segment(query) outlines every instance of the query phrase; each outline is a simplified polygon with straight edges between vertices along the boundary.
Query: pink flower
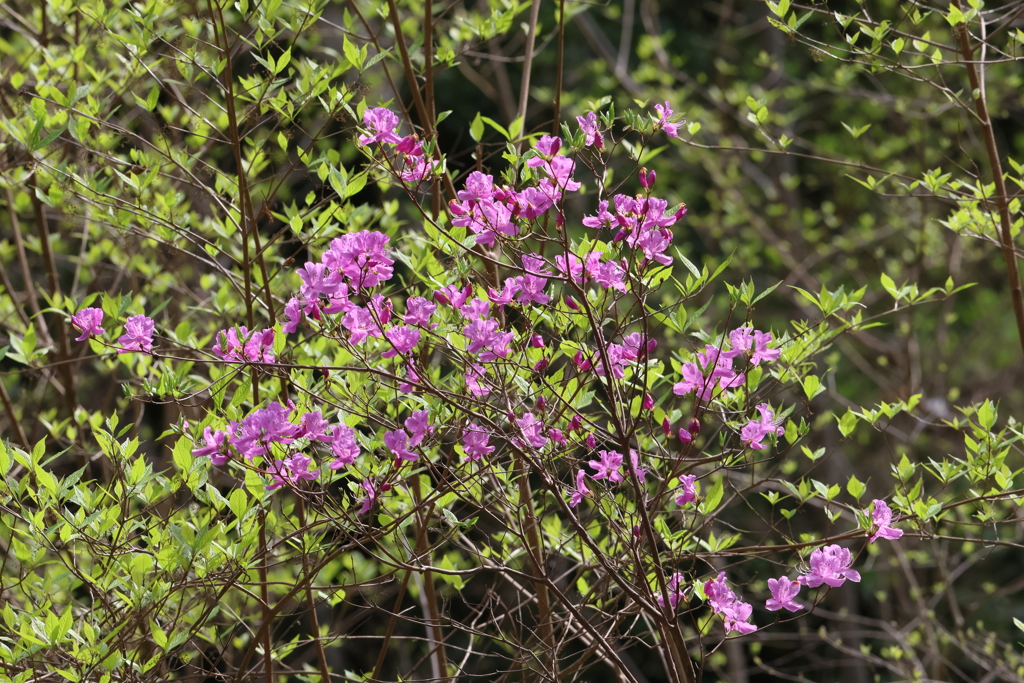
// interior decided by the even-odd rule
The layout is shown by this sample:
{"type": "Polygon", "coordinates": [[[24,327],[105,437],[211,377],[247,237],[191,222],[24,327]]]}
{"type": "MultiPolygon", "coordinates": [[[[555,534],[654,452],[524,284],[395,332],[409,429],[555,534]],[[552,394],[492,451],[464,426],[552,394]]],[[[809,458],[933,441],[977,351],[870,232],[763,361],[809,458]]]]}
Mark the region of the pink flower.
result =
{"type": "Polygon", "coordinates": [[[430,320],[437,308],[436,304],[422,297],[414,296],[406,300],[406,308],[407,312],[404,318],[405,324],[430,329],[435,329],[439,323],[431,323],[430,320]]]}
{"type": "Polygon", "coordinates": [[[333,441],[331,443],[331,449],[335,459],[328,465],[330,469],[337,470],[352,465],[360,453],[360,449],[356,437],[356,429],[343,425],[335,425],[332,432],[333,441]]]}
{"type": "Polygon", "coordinates": [[[194,457],[210,457],[212,464],[217,465],[225,464],[229,460],[231,455],[229,435],[227,432],[219,430],[214,432],[211,427],[207,426],[204,431],[204,436],[205,446],[194,448],[192,452],[194,457]]]}
{"type": "Polygon", "coordinates": [[[273,461],[268,464],[268,471],[274,481],[265,488],[269,490],[274,490],[288,484],[295,485],[304,480],[315,480],[319,474],[319,470],[309,471],[309,467],[312,463],[312,459],[308,456],[300,454],[295,454],[286,459],[273,461]]]}
{"type": "Polygon", "coordinates": [[[284,317],[282,320],[282,328],[285,335],[295,333],[303,318],[302,303],[298,298],[292,297],[285,306],[284,313],[284,317]]]}
{"type": "Polygon", "coordinates": [[[150,318],[144,315],[135,315],[128,318],[125,324],[125,333],[119,337],[118,342],[122,347],[118,351],[118,355],[134,351],[150,352],[153,347],[153,335],[156,323],[150,318]]]}
{"type": "Polygon", "coordinates": [[[357,514],[365,514],[371,510],[376,499],[376,491],[371,480],[366,478],[360,485],[367,493],[367,497],[361,500],[361,506],[357,514]]]}
{"type": "Polygon", "coordinates": [[[860,573],[849,568],[852,563],[852,556],[850,550],[834,544],[813,551],[809,560],[810,570],[807,574],[800,576],[798,580],[801,584],[812,588],[817,587],[824,583],[833,587],[839,587],[848,579],[854,582],[860,582],[861,578],[860,573]]]}
{"type": "Polygon", "coordinates": [[[328,431],[329,424],[323,417],[321,411],[318,410],[303,414],[300,420],[299,431],[296,436],[299,438],[305,438],[311,441],[319,441],[325,443],[330,443],[334,440],[334,436],[328,431]]]}
{"type": "Polygon", "coordinates": [[[417,135],[413,134],[401,139],[401,140],[396,147],[396,151],[400,153],[412,156],[422,156],[424,153],[421,142],[417,135]]]}
{"type": "Polygon", "coordinates": [[[542,434],[543,422],[539,420],[531,413],[525,413],[522,418],[517,418],[516,423],[521,431],[526,443],[535,448],[541,448],[547,444],[548,438],[542,434]]]}
{"type": "Polygon", "coordinates": [[[569,503],[570,507],[576,507],[583,499],[583,498],[591,493],[585,484],[585,479],[586,475],[584,470],[581,469],[577,471],[575,491],[573,492],[569,503]]]}
{"type": "Polygon", "coordinates": [[[758,450],[764,449],[768,446],[762,442],[770,434],[780,436],[785,433],[785,429],[780,426],[782,421],[775,421],[773,412],[767,403],[763,403],[757,406],[757,410],[761,413],[761,419],[751,421],[741,430],[741,441],[753,449],[758,450]]]}
{"type": "Polygon", "coordinates": [[[684,475],[680,477],[680,487],[676,492],[677,494],[675,499],[676,505],[684,506],[696,500],[696,486],[695,488],[696,475],[684,475]]]}
{"type": "Polygon", "coordinates": [[[394,261],[390,258],[388,245],[390,238],[381,232],[373,231],[361,231],[346,234],[332,240],[329,249],[323,254],[322,261],[331,271],[328,282],[340,282],[343,278],[349,280],[355,288],[367,288],[374,287],[392,278],[394,261]]]}
{"type": "Polygon", "coordinates": [[[383,358],[392,358],[399,354],[405,354],[412,350],[419,342],[421,335],[420,330],[406,326],[396,326],[385,331],[385,336],[392,345],[392,348],[385,351],[381,354],[383,358]]]}
{"type": "Polygon", "coordinates": [[[385,108],[372,108],[364,111],[363,118],[364,124],[369,131],[370,135],[361,135],[358,139],[360,145],[364,146],[375,142],[396,144],[403,140],[393,131],[399,126],[399,120],[396,114],[385,108]]]}
{"type": "Polygon", "coordinates": [[[254,331],[250,333],[244,325],[219,331],[212,351],[224,360],[239,362],[260,362],[273,363],[276,359],[273,353],[274,330],[269,328],[259,332],[254,331]]]}
{"type": "Polygon", "coordinates": [[[772,597],[766,603],[766,609],[770,611],[778,611],[783,608],[792,612],[797,612],[803,607],[792,599],[799,593],[801,586],[799,581],[789,579],[785,577],[781,577],[778,579],[768,579],[768,583],[772,597]]]}
{"type": "Polygon", "coordinates": [[[478,201],[492,198],[494,194],[493,180],[493,176],[474,171],[467,176],[465,184],[465,189],[458,192],[457,196],[460,202],[478,201]]]}
{"type": "Polygon", "coordinates": [[[682,373],[683,379],[674,385],[673,392],[677,395],[685,395],[696,391],[698,400],[708,401],[713,397],[714,381],[710,378],[705,378],[697,364],[692,362],[689,362],[682,365],[682,373]]]}
{"type": "Polygon", "coordinates": [[[489,445],[490,434],[482,428],[474,423],[470,423],[462,433],[463,449],[466,454],[466,460],[471,461],[476,461],[496,450],[493,446],[489,445]]]}
{"type": "Polygon", "coordinates": [[[879,537],[891,540],[896,540],[903,536],[903,530],[892,527],[892,511],[883,500],[874,499],[873,522],[877,531],[870,537],[869,542],[873,542],[879,537]]]}
{"type": "Polygon", "coordinates": [[[391,431],[386,431],[384,438],[385,446],[397,457],[402,460],[409,461],[414,461],[418,459],[419,455],[409,450],[408,443],[408,434],[402,429],[391,431]]]}
{"type": "Polygon", "coordinates": [[[589,112],[585,118],[577,115],[576,119],[581,129],[586,136],[585,145],[587,147],[594,145],[599,149],[603,149],[603,136],[598,127],[597,115],[593,112],[589,112]]]}
{"type": "Polygon", "coordinates": [[[583,225],[587,227],[598,229],[606,227],[610,227],[614,217],[608,210],[609,204],[608,200],[603,200],[599,202],[598,214],[595,216],[585,216],[582,221],[583,225]]]}
{"type": "Polygon", "coordinates": [[[735,630],[742,634],[746,634],[756,631],[756,626],[748,622],[752,612],[752,606],[748,603],[741,602],[733,591],[725,584],[726,578],[725,573],[721,572],[715,579],[711,579],[705,582],[704,589],[706,595],[714,613],[722,615],[725,621],[725,629],[727,634],[735,630]]]}
{"type": "Polygon", "coordinates": [[[103,334],[104,330],[101,326],[102,320],[104,315],[102,309],[98,308],[89,307],[79,310],[71,319],[72,325],[82,333],[75,341],[84,341],[92,336],[98,336],[103,334]]]}
{"type": "Polygon", "coordinates": [[[429,423],[429,412],[426,410],[420,410],[412,413],[412,415],[406,419],[404,424],[410,435],[409,446],[411,448],[415,447],[421,443],[425,435],[433,432],[433,428],[429,423]]]}
{"type": "MultiPolygon", "coordinates": [[[[685,596],[685,590],[683,584],[685,577],[682,573],[675,572],[671,577],[667,585],[668,599],[670,607],[674,611],[685,596]]],[[[656,600],[659,607],[664,607],[665,599],[662,591],[655,588],[656,600]]]]}
{"type": "Polygon", "coordinates": [[[601,460],[589,460],[588,464],[598,472],[592,477],[595,479],[608,479],[612,482],[623,482],[623,476],[619,469],[622,465],[623,459],[623,455],[615,451],[601,450],[599,453],[601,460]]]}
{"type": "Polygon", "coordinates": [[[781,354],[781,350],[777,349],[768,349],[766,345],[772,341],[772,336],[770,332],[766,332],[754,331],[754,335],[755,347],[754,352],[751,356],[751,363],[756,366],[763,360],[770,362],[778,359],[781,354]]]}
{"type": "Polygon", "coordinates": [[[271,443],[288,444],[293,442],[300,432],[300,427],[290,422],[289,417],[295,407],[291,404],[285,406],[278,403],[271,403],[267,407],[255,409],[239,423],[230,440],[231,444],[245,457],[250,460],[269,454],[271,443]]]}
{"type": "Polygon", "coordinates": [[[485,377],[486,369],[479,365],[473,364],[467,369],[466,376],[466,385],[469,392],[475,396],[479,397],[486,396],[490,391],[491,388],[479,381],[485,377]]]}
{"type": "Polygon", "coordinates": [[[644,480],[647,470],[644,468],[640,467],[639,457],[636,450],[630,449],[630,469],[637,477],[641,482],[644,480]]]}
{"type": "Polygon", "coordinates": [[[659,119],[655,123],[661,126],[668,137],[678,137],[678,124],[667,121],[674,113],[670,106],[669,102],[665,100],[664,105],[656,104],[654,106],[659,115],[659,119]]]}

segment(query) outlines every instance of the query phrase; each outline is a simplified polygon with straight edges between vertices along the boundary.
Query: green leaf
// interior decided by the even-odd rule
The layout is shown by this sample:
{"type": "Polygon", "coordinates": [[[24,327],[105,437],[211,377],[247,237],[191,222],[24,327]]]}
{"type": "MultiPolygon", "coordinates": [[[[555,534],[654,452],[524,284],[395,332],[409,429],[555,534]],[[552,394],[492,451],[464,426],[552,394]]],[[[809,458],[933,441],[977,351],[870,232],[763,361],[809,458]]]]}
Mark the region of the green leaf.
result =
{"type": "Polygon", "coordinates": [[[723,480],[719,479],[708,491],[702,504],[702,513],[706,515],[713,511],[722,500],[724,493],[723,480]]]}
{"type": "Polygon", "coordinates": [[[849,410],[839,421],[839,428],[843,437],[848,437],[854,430],[858,420],[858,416],[853,411],[849,410]]]}
{"type": "Polygon", "coordinates": [[[42,139],[32,145],[32,151],[35,151],[44,148],[55,140],[66,130],[67,126],[65,125],[57,129],[51,131],[42,139]]]}
{"type": "Polygon", "coordinates": [[[484,123],[480,114],[478,111],[470,126],[470,135],[473,140],[478,143],[480,142],[484,131],[484,123]]]}
{"type": "Polygon", "coordinates": [[[228,499],[229,507],[237,519],[242,520],[249,508],[249,499],[244,489],[236,488],[230,495],[228,499]]]}
{"type": "Polygon", "coordinates": [[[858,480],[856,476],[851,476],[847,484],[847,491],[850,495],[859,500],[866,490],[866,485],[858,480]]]}
{"type": "Polygon", "coordinates": [[[274,72],[275,75],[283,71],[289,63],[291,59],[291,46],[285,50],[275,63],[274,72]]]}

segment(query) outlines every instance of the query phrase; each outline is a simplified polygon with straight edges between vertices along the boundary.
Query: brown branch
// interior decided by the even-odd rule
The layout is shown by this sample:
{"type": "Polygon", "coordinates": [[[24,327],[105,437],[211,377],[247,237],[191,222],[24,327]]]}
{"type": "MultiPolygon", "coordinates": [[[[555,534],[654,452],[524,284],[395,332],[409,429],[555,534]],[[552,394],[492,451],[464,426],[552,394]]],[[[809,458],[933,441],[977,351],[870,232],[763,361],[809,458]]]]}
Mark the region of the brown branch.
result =
{"type": "MultiPolygon", "coordinates": [[[[973,59],[974,53],[966,23],[962,23],[958,28],[957,33],[959,38],[978,117],[995,186],[995,201],[1000,221],[1000,241],[1007,268],[1007,276],[1011,292],[1011,299],[1021,345],[1024,351],[1024,300],[1012,237],[1012,222],[1009,210],[1009,202],[998,150],[984,92],[984,87],[973,59]]],[[[962,10],[960,0],[953,0],[952,4],[962,10]]]]}

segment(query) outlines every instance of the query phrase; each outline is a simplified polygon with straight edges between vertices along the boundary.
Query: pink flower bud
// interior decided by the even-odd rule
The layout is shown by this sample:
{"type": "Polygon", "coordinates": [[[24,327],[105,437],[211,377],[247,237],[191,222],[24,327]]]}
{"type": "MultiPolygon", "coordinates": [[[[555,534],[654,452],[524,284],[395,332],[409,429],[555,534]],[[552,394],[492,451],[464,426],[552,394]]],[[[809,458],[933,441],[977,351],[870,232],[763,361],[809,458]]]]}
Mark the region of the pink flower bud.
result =
{"type": "Polygon", "coordinates": [[[681,219],[687,212],[687,206],[683,202],[677,210],[674,215],[675,220],[681,219]]]}
{"type": "Polygon", "coordinates": [[[694,435],[699,434],[701,427],[699,420],[697,418],[693,418],[690,422],[687,428],[690,433],[694,435]]]}
{"type": "Polygon", "coordinates": [[[580,415],[576,414],[571,418],[568,429],[570,432],[578,430],[581,427],[582,419],[580,415]]]}
{"type": "Polygon", "coordinates": [[[673,438],[673,435],[671,423],[668,417],[665,417],[662,423],[662,428],[665,436],[669,438],[673,438]]]}
{"type": "Polygon", "coordinates": [[[657,346],[658,342],[653,339],[647,341],[646,349],[647,347],[647,353],[653,352],[657,346]]]}
{"type": "Polygon", "coordinates": [[[445,305],[450,305],[450,300],[447,295],[440,290],[436,290],[433,294],[433,298],[437,303],[445,305]]]}
{"type": "Polygon", "coordinates": [[[392,489],[392,485],[387,483],[383,483],[379,489],[381,493],[382,493],[390,491],[392,489]]]}
{"type": "Polygon", "coordinates": [[[627,231],[623,229],[620,229],[613,238],[613,242],[623,241],[628,235],[627,231]]]}
{"type": "Polygon", "coordinates": [[[547,401],[543,395],[537,398],[536,403],[538,410],[543,411],[545,410],[547,401]]]}
{"type": "Polygon", "coordinates": [[[585,440],[585,443],[587,447],[592,449],[596,447],[596,439],[592,434],[588,434],[585,440]]]}
{"type": "Polygon", "coordinates": [[[549,361],[546,357],[541,359],[534,365],[533,370],[535,372],[540,372],[547,368],[549,363],[549,361]]]}
{"type": "Polygon", "coordinates": [[[638,539],[642,538],[642,530],[639,524],[637,524],[633,526],[633,533],[634,537],[638,539]]]}
{"type": "Polygon", "coordinates": [[[682,444],[686,444],[692,442],[693,436],[688,430],[684,429],[679,429],[678,436],[682,444]]]}
{"type": "Polygon", "coordinates": [[[531,337],[531,346],[534,348],[543,348],[545,345],[542,335],[536,334],[531,337]]]}
{"type": "Polygon", "coordinates": [[[548,432],[549,437],[555,442],[560,444],[564,444],[566,440],[562,431],[558,429],[550,429],[548,432]]]}
{"type": "Polygon", "coordinates": [[[649,187],[648,180],[648,172],[645,167],[641,167],[639,171],[638,179],[642,187],[647,188],[649,187]]]}
{"type": "Polygon", "coordinates": [[[578,311],[580,310],[579,306],[573,298],[569,296],[565,296],[564,301],[568,308],[574,311],[578,311]]]}
{"type": "Polygon", "coordinates": [[[449,209],[452,214],[458,216],[462,216],[468,213],[457,201],[453,200],[449,204],[449,209]]]}
{"type": "Polygon", "coordinates": [[[556,226],[561,227],[563,227],[565,223],[565,219],[564,214],[560,213],[556,216],[556,226]]]}
{"type": "Polygon", "coordinates": [[[642,403],[642,408],[645,410],[650,410],[654,408],[654,402],[653,397],[649,394],[645,394],[642,403]]]}

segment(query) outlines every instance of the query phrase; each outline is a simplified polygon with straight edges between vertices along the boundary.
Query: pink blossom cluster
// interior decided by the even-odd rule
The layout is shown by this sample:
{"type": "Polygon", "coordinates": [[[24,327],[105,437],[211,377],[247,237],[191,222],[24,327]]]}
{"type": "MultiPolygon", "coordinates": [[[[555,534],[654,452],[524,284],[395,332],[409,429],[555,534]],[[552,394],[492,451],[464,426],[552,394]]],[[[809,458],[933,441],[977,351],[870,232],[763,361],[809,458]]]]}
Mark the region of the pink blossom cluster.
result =
{"type": "Polygon", "coordinates": [[[687,206],[683,205],[671,213],[667,213],[668,204],[666,200],[651,196],[638,195],[634,197],[617,193],[614,197],[615,213],[609,211],[609,200],[603,200],[599,202],[597,215],[583,217],[583,225],[596,229],[610,228],[616,231],[612,241],[625,241],[631,248],[642,252],[641,262],[654,261],[662,265],[672,265],[673,258],[664,252],[671,246],[673,236],[670,227],[685,215],[687,206]]]}
{"type": "Polygon", "coordinates": [[[354,429],[343,424],[330,424],[319,411],[306,412],[294,423],[296,408],[290,401],[286,406],[276,402],[253,410],[241,421],[232,421],[223,429],[204,428],[202,444],[195,447],[192,452],[194,457],[209,457],[213,465],[224,465],[235,453],[251,461],[262,456],[267,459],[267,470],[273,480],[268,489],[278,488],[286,483],[296,484],[300,481],[317,478],[318,471],[308,471],[313,459],[301,452],[316,442],[329,446],[334,457],[329,467],[336,470],[353,464],[360,451],[354,429]],[[274,456],[282,450],[288,454],[282,459],[274,456]]]}
{"type": "Polygon", "coordinates": [[[746,354],[750,364],[757,366],[763,361],[771,362],[780,358],[781,350],[767,348],[773,340],[771,333],[758,331],[748,326],[743,326],[729,332],[729,350],[710,344],[706,345],[704,351],[696,353],[696,361],[685,363],[682,367],[682,380],[674,385],[673,390],[676,395],[685,395],[696,392],[697,398],[702,401],[711,401],[716,385],[723,392],[743,385],[745,381],[745,373],[735,371],[734,360],[738,357],[746,354]]]}
{"type": "Polygon", "coordinates": [[[286,305],[283,329],[286,334],[295,333],[304,316],[319,321],[326,314],[344,314],[343,324],[360,340],[352,343],[360,343],[368,336],[383,336],[380,326],[388,322],[381,317],[390,318],[391,303],[378,294],[372,295],[368,306],[362,307],[349,300],[350,296],[381,284],[392,278],[394,261],[390,256],[389,237],[377,231],[360,231],[335,238],[322,256],[320,263],[307,262],[304,267],[296,270],[302,281],[298,297],[292,297],[286,305]]]}
{"type": "Polygon", "coordinates": [[[386,108],[369,108],[363,112],[363,120],[367,133],[359,136],[357,141],[361,147],[374,144],[387,145],[397,153],[396,158],[399,165],[394,170],[404,182],[417,185],[431,177],[439,166],[439,162],[426,157],[421,143],[417,136],[413,135],[402,138],[395,131],[400,123],[397,115],[386,108]]]}
{"type": "MultiPolygon", "coordinates": [[[[134,352],[150,353],[153,348],[153,336],[155,329],[155,321],[146,315],[133,315],[126,320],[124,333],[117,340],[119,354],[134,352]]],[[[91,307],[84,307],[76,312],[71,319],[71,325],[81,333],[76,341],[84,341],[91,337],[103,335],[105,331],[101,325],[104,316],[102,309],[91,307]]]]}
{"type": "Polygon", "coordinates": [[[266,329],[261,332],[254,331],[250,333],[245,326],[239,326],[217,332],[215,343],[211,350],[223,360],[237,362],[251,362],[274,363],[275,359],[273,348],[275,333],[273,329],[266,329]]]}
{"type": "Polygon", "coordinates": [[[457,199],[449,202],[449,209],[453,217],[453,225],[467,228],[474,233],[478,244],[493,245],[496,238],[515,238],[521,233],[517,220],[534,221],[561,201],[565,192],[576,192],[582,185],[573,179],[575,161],[561,153],[561,138],[544,135],[534,146],[527,164],[538,176],[538,185],[530,185],[518,191],[508,187],[495,187],[493,176],[475,170],[467,176],[464,188],[457,193],[457,199]]]}
{"type": "Polygon", "coordinates": [[[433,428],[429,423],[429,414],[427,410],[418,410],[404,421],[405,429],[387,430],[384,435],[384,444],[399,461],[409,462],[416,461],[420,454],[412,450],[420,445],[425,436],[433,432],[433,428]]]}
{"type": "MultiPolygon", "coordinates": [[[[622,379],[625,375],[625,368],[628,364],[645,359],[657,347],[657,341],[646,337],[643,333],[631,333],[623,337],[623,344],[611,342],[607,344],[605,351],[613,378],[622,379]]],[[[599,376],[605,376],[607,372],[603,355],[596,353],[586,356],[580,350],[573,359],[579,371],[584,372],[594,369],[599,376]]]]}
{"type": "Polygon", "coordinates": [[[742,634],[750,634],[758,628],[749,622],[752,612],[752,605],[741,601],[731,588],[726,585],[726,574],[722,571],[716,578],[710,579],[704,583],[703,588],[709,604],[715,614],[723,616],[725,623],[725,630],[727,634],[735,630],[742,634]]]}

